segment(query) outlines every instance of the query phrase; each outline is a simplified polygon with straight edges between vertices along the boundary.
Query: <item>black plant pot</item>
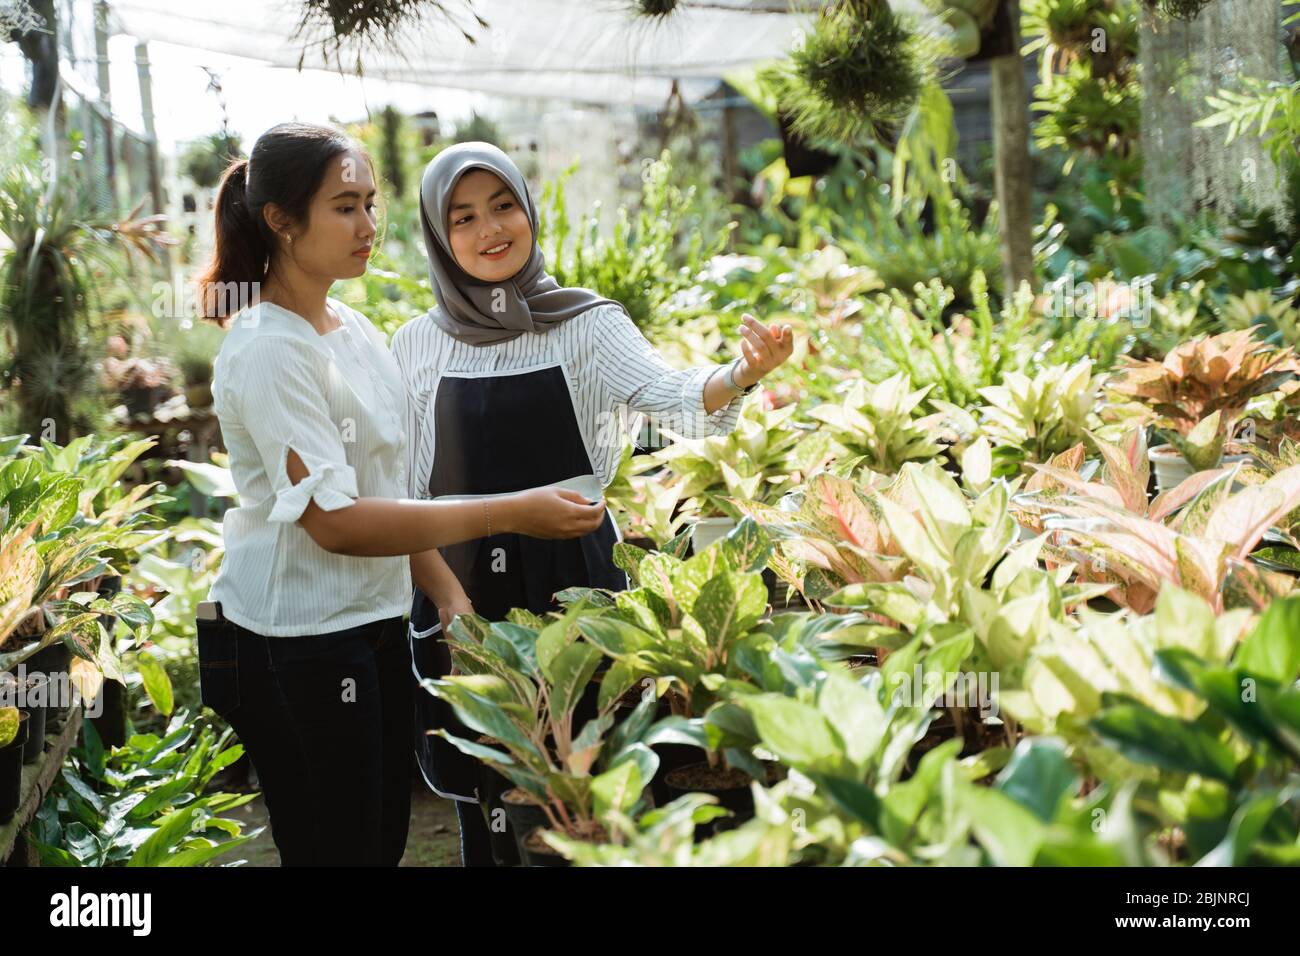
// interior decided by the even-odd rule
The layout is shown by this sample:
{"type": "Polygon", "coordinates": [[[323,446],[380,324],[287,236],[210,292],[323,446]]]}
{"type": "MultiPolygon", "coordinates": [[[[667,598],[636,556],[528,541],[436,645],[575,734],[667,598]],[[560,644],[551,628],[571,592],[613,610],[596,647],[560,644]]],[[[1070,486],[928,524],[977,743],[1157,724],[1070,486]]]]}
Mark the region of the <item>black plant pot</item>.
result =
{"type": "Polygon", "coordinates": [[[100,737],[106,750],[124,745],[126,741],[126,720],[127,698],[126,688],[116,680],[104,680],[100,690],[102,709],[100,716],[90,719],[100,737]]]}
{"type": "Polygon", "coordinates": [[[515,832],[509,821],[509,812],[502,799],[502,795],[513,787],[512,782],[485,762],[479,761],[478,766],[478,794],[482,808],[486,815],[491,850],[494,862],[499,867],[511,867],[519,865],[520,859],[515,832]],[[497,830],[493,823],[500,818],[496,814],[504,808],[506,823],[504,830],[497,830]]]}
{"type": "MultiPolygon", "coordinates": [[[[671,799],[676,799],[690,793],[706,793],[716,797],[720,806],[731,811],[733,815],[695,826],[695,841],[699,842],[719,832],[737,827],[754,816],[754,803],[750,777],[742,771],[711,767],[707,762],[696,762],[677,768],[666,776],[665,781],[671,799]]],[[[780,776],[779,767],[769,764],[767,784],[774,783],[780,776]]]]}
{"type": "MultiPolygon", "coordinates": [[[[28,737],[24,750],[24,763],[34,763],[44,751],[47,721],[49,708],[43,703],[35,706],[29,706],[22,708],[29,715],[28,724],[28,737]]],[[[30,700],[33,696],[44,700],[49,692],[49,680],[44,674],[35,674],[27,678],[26,694],[30,700]]]]}
{"type": "Polygon", "coordinates": [[[656,806],[661,807],[670,802],[673,797],[666,782],[667,776],[675,770],[699,762],[706,752],[695,745],[667,743],[652,745],[652,749],[659,759],[659,766],[651,782],[651,792],[656,806]]]}
{"type": "Polygon", "coordinates": [[[532,797],[518,788],[513,788],[502,793],[501,801],[506,810],[508,821],[516,843],[516,851],[520,860],[525,860],[524,838],[535,829],[548,827],[551,825],[542,806],[534,801],[532,797]]]}
{"type": "Polygon", "coordinates": [[[65,724],[70,705],[64,706],[59,700],[57,694],[59,690],[70,687],[69,675],[71,662],[71,651],[65,643],[58,641],[33,655],[26,663],[28,674],[38,673],[44,675],[50,683],[46,690],[47,696],[45,728],[47,732],[60,731],[65,724]]]}
{"type": "Polygon", "coordinates": [[[546,827],[539,827],[529,832],[528,837],[520,842],[524,865],[528,867],[566,867],[571,866],[571,861],[556,852],[541,840],[540,833],[546,827]]]}
{"type": "Polygon", "coordinates": [[[29,715],[20,711],[19,729],[16,738],[6,747],[0,749],[0,826],[11,820],[18,808],[21,792],[24,752],[28,734],[29,715]]]}

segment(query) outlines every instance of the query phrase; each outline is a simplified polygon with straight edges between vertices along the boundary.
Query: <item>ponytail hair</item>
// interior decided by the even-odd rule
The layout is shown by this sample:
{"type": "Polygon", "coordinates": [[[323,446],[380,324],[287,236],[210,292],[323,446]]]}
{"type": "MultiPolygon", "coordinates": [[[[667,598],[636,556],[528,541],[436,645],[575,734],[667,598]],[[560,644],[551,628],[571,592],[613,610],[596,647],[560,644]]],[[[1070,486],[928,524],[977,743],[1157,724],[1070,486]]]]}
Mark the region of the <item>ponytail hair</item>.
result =
{"type": "Polygon", "coordinates": [[[238,159],[229,166],[223,175],[215,201],[215,228],[212,260],[198,280],[201,315],[222,324],[232,315],[252,303],[252,293],[266,278],[273,248],[267,235],[269,228],[260,214],[255,216],[250,209],[247,194],[248,159],[238,159]]]}
{"type": "Polygon", "coordinates": [[[260,287],[273,270],[278,250],[277,237],[263,214],[264,207],[271,202],[301,226],[306,226],[309,207],[331,161],[344,152],[357,151],[370,163],[370,158],[348,135],[328,127],[287,122],[269,129],[256,140],[248,159],[234,160],[223,175],[215,201],[215,227],[212,259],[197,280],[201,315],[223,325],[232,315],[260,299],[260,287]]]}

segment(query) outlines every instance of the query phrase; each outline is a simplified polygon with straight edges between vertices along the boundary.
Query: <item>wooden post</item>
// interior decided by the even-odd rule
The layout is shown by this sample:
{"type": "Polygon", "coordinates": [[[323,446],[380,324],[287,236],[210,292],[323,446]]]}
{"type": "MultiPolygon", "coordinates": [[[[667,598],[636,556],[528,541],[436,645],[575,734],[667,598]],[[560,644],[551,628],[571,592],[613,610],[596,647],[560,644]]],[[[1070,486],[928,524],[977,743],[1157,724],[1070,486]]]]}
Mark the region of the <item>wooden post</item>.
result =
{"type": "MultiPolygon", "coordinates": [[[[147,42],[142,41],[136,44],[136,62],[141,104],[143,130],[147,143],[149,185],[154,214],[166,214],[165,198],[161,182],[160,159],[152,98],[151,73],[147,42]]],[[[161,266],[164,272],[170,275],[170,257],[168,247],[164,246],[159,249],[161,266]]]]}
{"type": "Polygon", "coordinates": [[[1011,31],[1011,47],[1013,52],[990,59],[990,72],[995,168],[995,192],[998,204],[1004,273],[1004,296],[1013,296],[1022,281],[1033,282],[1032,231],[1033,227],[1032,198],[1033,171],[1029,150],[1028,100],[1024,72],[1024,63],[1020,53],[1019,0],[1004,0],[1006,28],[1011,31]]]}
{"type": "Polygon", "coordinates": [[[96,0],[94,27],[99,98],[102,106],[101,122],[106,145],[105,180],[109,198],[109,208],[116,211],[119,207],[116,177],[116,142],[114,131],[111,97],[108,44],[108,5],[106,0],[96,0]]]}

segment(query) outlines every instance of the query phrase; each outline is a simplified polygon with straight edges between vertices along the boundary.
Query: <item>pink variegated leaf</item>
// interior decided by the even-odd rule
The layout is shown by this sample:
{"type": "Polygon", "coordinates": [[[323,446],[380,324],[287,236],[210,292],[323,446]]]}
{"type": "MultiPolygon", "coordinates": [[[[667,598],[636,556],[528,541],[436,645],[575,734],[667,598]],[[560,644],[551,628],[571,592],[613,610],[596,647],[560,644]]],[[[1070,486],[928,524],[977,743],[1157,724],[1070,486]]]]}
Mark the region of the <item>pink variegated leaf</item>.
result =
{"type": "MultiPolygon", "coordinates": [[[[1045,464],[1050,467],[1077,474],[1082,467],[1085,460],[1085,451],[1084,444],[1080,443],[1050,458],[1045,464]]],[[[1056,490],[1061,487],[1045,474],[1041,472],[1035,472],[1028,480],[1025,486],[1026,493],[1039,492],[1048,492],[1056,490]]]]}
{"type": "Polygon", "coordinates": [[[1300,504],[1300,464],[1280,472],[1263,485],[1248,487],[1234,495],[1217,509],[1206,524],[1204,536],[1233,544],[1233,557],[1243,560],[1269,527],[1284,515],[1300,504]]]}
{"type": "Polygon", "coordinates": [[[1151,503],[1148,516],[1151,520],[1161,521],[1197,496],[1207,487],[1228,474],[1231,468],[1220,468],[1196,473],[1185,479],[1173,488],[1159,494],[1151,503]]]}
{"type": "Polygon", "coordinates": [[[1176,533],[1163,525],[1118,509],[1114,509],[1089,501],[1074,499],[1068,504],[1059,505],[1056,510],[1062,513],[1093,517],[1104,517],[1111,525],[1113,530],[1140,541],[1164,557],[1171,568],[1174,552],[1176,533]]]}
{"type": "MultiPolygon", "coordinates": [[[[1143,429],[1134,429],[1126,439],[1126,447],[1121,447],[1089,433],[1101,454],[1106,466],[1105,476],[1107,484],[1118,493],[1122,507],[1137,514],[1145,514],[1147,510],[1147,474],[1139,474],[1129,454],[1137,448],[1132,439],[1132,435],[1141,435],[1143,429]]],[[[1142,464],[1147,465],[1143,449],[1142,464]]],[[[1137,443],[1144,447],[1145,443],[1139,439],[1137,443]]]]}
{"type": "Polygon", "coordinates": [[[1296,581],[1290,574],[1268,570],[1248,561],[1240,561],[1229,558],[1227,572],[1221,588],[1223,606],[1227,609],[1243,607],[1263,612],[1275,598],[1284,597],[1294,589],[1296,581]]]}
{"type": "Polygon", "coordinates": [[[1119,492],[1106,485],[1081,479],[1078,475],[1046,465],[1026,461],[1027,466],[1044,475],[1066,488],[1088,498],[1093,498],[1117,508],[1125,508],[1125,503],[1119,492]]]}
{"type": "Polygon", "coordinates": [[[1187,536],[1179,536],[1176,543],[1177,565],[1177,582],[1182,587],[1204,598],[1217,608],[1221,607],[1220,585],[1225,571],[1226,554],[1221,546],[1216,547],[1214,543],[1187,536]]]}
{"type": "Polygon", "coordinates": [[[1174,580],[1175,566],[1175,547],[1172,533],[1166,550],[1135,535],[1119,533],[1112,531],[1095,531],[1079,529],[1066,529],[1061,532],[1078,540],[1098,546],[1107,550],[1099,557],[1108,562],[1119,562],[1130,568],[1136,576],[1157,585],[1162,580],[1174,580]]]}

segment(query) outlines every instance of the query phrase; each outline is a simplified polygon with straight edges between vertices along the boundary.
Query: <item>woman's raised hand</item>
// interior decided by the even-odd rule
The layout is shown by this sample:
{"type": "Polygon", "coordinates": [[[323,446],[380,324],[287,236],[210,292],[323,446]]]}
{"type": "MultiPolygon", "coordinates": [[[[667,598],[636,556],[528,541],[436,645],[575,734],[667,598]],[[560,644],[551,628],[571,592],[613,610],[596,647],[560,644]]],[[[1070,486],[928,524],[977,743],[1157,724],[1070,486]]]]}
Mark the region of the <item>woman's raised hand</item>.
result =
{"type": "Polygon", "coordinates": [[[791,357],[794,345],[793,329],[788,325],[765,325],[749,313],[744,313],[740,328],[743,359],[735,371],[734,378],[737,384],[746,388],[756,383],[791,357]]]}
{"type": "Polygon", "coordinates": [[[555,539],[578,537],[595,531],[601,524],[606,513],[604,501],[591,503],[578,492],[563,488],[547,487],[521,492],[502,499],[491,507],[493,519],[500,512],[503,519],[501,527],[497,528],[495,519],[492,524],[497,530],[508,531],[538,538],[555,539]]]}

